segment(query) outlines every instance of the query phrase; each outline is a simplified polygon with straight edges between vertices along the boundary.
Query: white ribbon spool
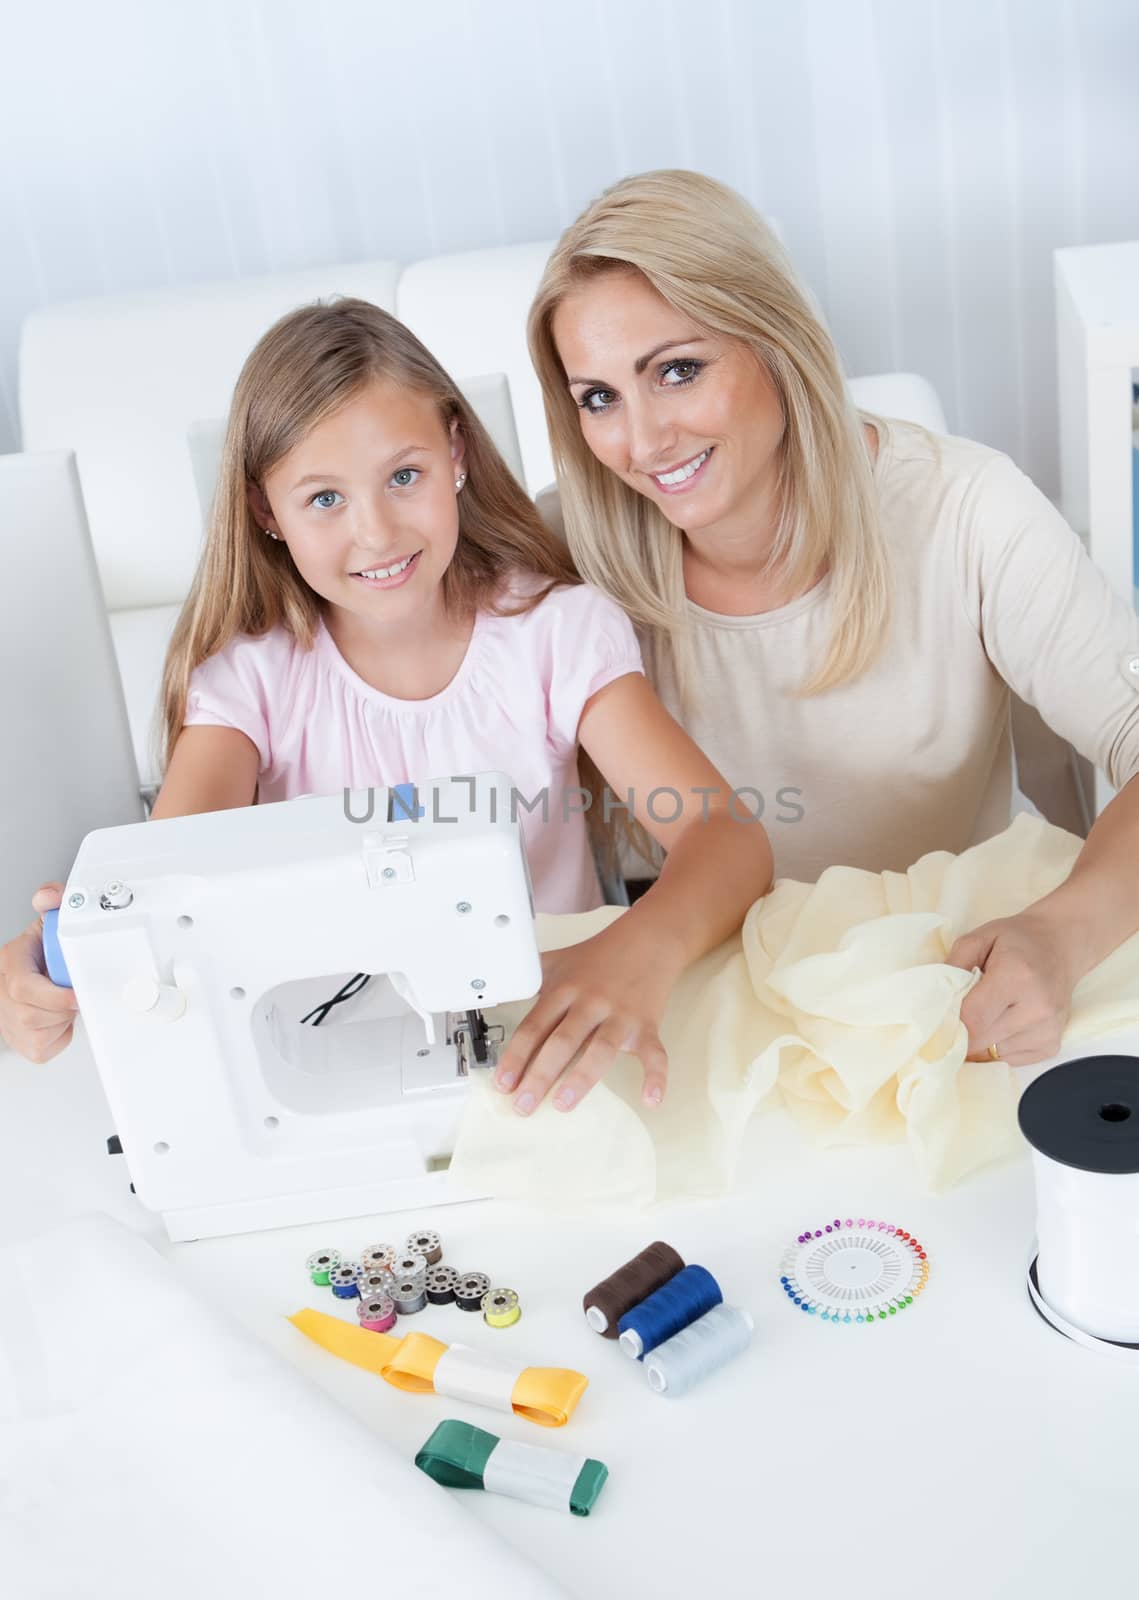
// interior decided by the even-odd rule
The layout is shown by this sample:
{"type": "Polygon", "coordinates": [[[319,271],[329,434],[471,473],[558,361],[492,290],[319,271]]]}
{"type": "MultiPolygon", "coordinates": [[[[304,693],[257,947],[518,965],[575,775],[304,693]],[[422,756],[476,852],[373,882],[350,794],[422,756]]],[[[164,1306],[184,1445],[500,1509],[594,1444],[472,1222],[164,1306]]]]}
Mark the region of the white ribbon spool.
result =
{"type": "Polygon", "coordinates": [[[1020,1103],[1019,1123],[1033,1150],[1037,1205],[1037,1283],[1040,1300],[1055,1313],[1055,1324],[1066,1323],[1088,1336],[1121,1344],[1139,1343],[1139,1059],[1121,1056],[1100,1056],[1068,1062],[1040,1076],[1025,1092],[1020,1103]]]}

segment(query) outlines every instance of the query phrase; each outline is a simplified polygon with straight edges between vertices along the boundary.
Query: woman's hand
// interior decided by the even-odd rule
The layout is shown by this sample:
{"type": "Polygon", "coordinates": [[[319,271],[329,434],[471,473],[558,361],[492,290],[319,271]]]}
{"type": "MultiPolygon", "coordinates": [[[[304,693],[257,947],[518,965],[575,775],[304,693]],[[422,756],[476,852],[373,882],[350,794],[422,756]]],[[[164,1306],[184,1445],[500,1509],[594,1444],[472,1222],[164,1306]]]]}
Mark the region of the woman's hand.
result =
{"type": "Polygon", "coordinates": [[[643,1100],[650,1105],[659,1103],[665,1092],[668,1062],[658,1031],[667,998],[685,962],[662,958],[661,940],[651,940],[646,927],[638,925],[630,912],[585,942],[543,956],[544,984],[536,1002],[511,1039],[495,1072],[495,1086],[504,1092],[517,1091],[513,1109],[527,1116],[560,1078],[553,1102],[559,1110],[570,1110],[596,1084],[619,1052],[637,1055],[644,1067],[643,1100]]]}
{"type": "Polygon", "coordinates": [[[61,904],[63,885],[54,882],[37,889],[32,902],[37,915],[24,932],[0,948],[0,1037],[13,1049],[32,1062],[45,1063],[61,1052],[70,1042],[78,1009],[73,990],[55,985],[47,976],[42,937],[42,913],[61,904]]]}
{"type": "Polygon", "coordinates": [[[1027,1066],[1057,1054],[1069,1014],[1072,993],[1081,973],[1064,932],[1053,917],[1030,908],[1018,916],[991,921],[956,940],[947,957],[948,963],[965,969],[982,968],[982,977],[962,1002],[961,1017],[969,1032],[969,1060],[999,1059],[1012,1066],[1027,1066]]]}

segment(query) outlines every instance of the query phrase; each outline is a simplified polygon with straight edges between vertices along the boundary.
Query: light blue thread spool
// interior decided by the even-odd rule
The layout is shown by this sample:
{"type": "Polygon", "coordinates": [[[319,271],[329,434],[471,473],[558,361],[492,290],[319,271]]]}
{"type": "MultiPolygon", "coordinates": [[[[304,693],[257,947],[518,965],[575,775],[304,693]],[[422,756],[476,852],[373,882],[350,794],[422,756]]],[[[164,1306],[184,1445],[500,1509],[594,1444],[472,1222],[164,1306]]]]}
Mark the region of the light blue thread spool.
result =
{"type": "Polygon", "coordinates": [[[701,1265],[688,1265],[642,1302],[625,1313],[618,1322],[619,1343],[629,1356],[639,1359],[722,1302],[723,1296],[716,1279],[701,1265]]]}
{"type": "Polygon", "coordinates": [[[749,1312],[721,1303],[646,1356],[644,1363],[649,1384],[654,1392],[669,1397],[680,1397],[707,1376],[723,1367],[750,1345],[754,1324],[749,1312]]]}

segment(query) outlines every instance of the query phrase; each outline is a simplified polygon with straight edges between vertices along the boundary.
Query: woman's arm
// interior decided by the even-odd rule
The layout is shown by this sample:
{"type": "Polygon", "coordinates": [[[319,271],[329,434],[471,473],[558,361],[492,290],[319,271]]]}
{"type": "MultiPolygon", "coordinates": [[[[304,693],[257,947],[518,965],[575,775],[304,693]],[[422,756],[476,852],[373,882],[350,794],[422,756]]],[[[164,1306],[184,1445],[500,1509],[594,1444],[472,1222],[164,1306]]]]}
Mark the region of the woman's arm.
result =
{"type": "MultiPolygon", "coordinates": [[[[22,933],[0,948],[0,1038],[27,1059],[40,1064],[60,1053],[71,1040],[77,1007],[72,990],[55,985],[47,975],[42,938],[42,913],[61,904],[62,884],[44,885],[33,898],[35,918],[22,933]]],[[[249,805],[255,797],[260,759],[255,745],[239,730],[217,726],[195,726],[183,729],[176,743],[163,785],[151,813],[152,820],[249,805]]]]}
{"type": "Polygon", "coordinates": [[[771,887],[772,853],[764,826],[732,794],[723,778],[666,710],[641,674],[628,674],[606,686],[588,701],[579,724],[579,741],[605,777],[618,803],[631,792],[634,815],[667,854],[659,879],[627,913],[593,939],[545,957],[543,990],[502,1056],[495,1082],[503,1091],[517,1090],[514,1109],[526,1115],[561,1077],[553,1104],[566,1111],[579,1102],[622,1050],[639,1056],[645,1071],[643,1097],[651,1105],[663,1098],[668,1062],[657,1031],[667,998],[683,969],[737,930],[750,906],[771,887]]]}
{"type": "Polygon", "coordinates": [[[987,923],[956,941],[948,960],[964,968],[982,967],[982,978],[963,1003],[961,1015],[969,1031],[970,1055],[982,1060],[993,1054],[1016,1066],[1046,1059],[1058,1050],[1075,984],[1139,926],[1139,622],[1132,607],[1116,594],[1055,508],[1006,458],[994,456],[978,475],[962,505],[957,550],[962,595],[990,659],[1008,685],[1039,710],[1046,722],[1106,775],[1119,792],[1096,822],[1067,882],[1017,916],[987,923]]]}
{"type": "Polygon", "coordinates": [[[982,967],[984,976],[966,998],[960,1013],[969,1033],[969,1055],[975,1059],[990,1059],[990,1044],[1007,1064],[1019,1066],[1046,1059],[1058,1051],[1076,983],[1139,928],[1139,776],[1132,778],[1104,810],[1093,827],[1067,881],[1016,917],[989,922],[954,942],[948,961],[964,968],[982,967]]]}

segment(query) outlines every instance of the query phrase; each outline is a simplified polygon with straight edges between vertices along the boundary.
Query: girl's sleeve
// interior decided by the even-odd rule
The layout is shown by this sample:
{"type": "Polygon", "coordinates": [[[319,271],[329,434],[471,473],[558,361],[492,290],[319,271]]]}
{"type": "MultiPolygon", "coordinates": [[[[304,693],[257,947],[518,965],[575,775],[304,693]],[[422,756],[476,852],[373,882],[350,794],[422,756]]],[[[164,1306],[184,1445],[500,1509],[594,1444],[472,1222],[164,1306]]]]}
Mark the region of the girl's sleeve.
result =
{"type": "Polygon", "coordinates": [[[1117,790],[1139,773],[1139,615],[1112,587],[1057,510],[1006,456],[994,456],[978,475],[963,502],[958,551],[966,606],[995,668],[1020,697],[1035,707],[1051,728],[1103,771],[1117,790]]]}
{"type": "Polygon", "coordinates": [[[627,615],[611,600],[591,585],[583,584],[555,591],[542,602],[542,610],[549,609],[548,659],[546,676],[550,740],[565,749],[576,745],[582,711],[591,697],[619,677],[644,671],[639,643],[627,615]]]}
{"type": "Polygon", "coordinates": [[[271,765],[271,743],[266,688],[260,669],[258,646],[262,641],[237,639],[193,670],[189,686],[183,726],[201,725],[229,727],[244,733],[258,749],[262,772],[271,765]]]}

